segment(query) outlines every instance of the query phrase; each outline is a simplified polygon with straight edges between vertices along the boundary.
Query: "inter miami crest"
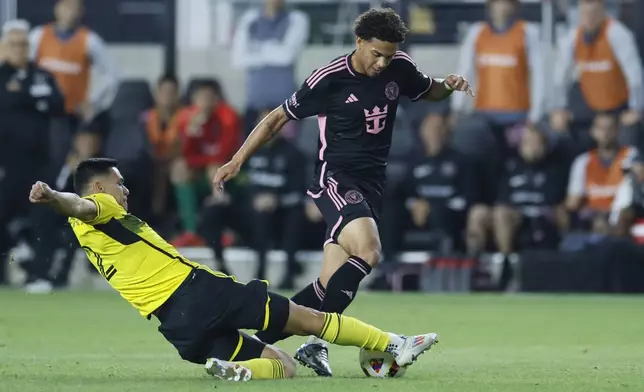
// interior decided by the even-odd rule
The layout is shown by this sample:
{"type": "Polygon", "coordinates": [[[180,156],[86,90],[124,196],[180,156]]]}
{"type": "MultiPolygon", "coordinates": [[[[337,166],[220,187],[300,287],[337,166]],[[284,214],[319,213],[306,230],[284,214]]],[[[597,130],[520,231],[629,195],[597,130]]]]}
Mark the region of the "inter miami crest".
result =
{"type": "Polygon", "coordinates": [[[359,192],[355,190],[349,190],[345,195],[345,200],[350,204],[357,204],[361,203],[364,199],[362,194],[359,192]]]}
{"type": "Polygon", "coordinates": [[[385,94],[388,99],[393,101],[397,99],[399,95],[399,87],[396,82],[392,81],[386,85],[385,92],[385,94]]]}

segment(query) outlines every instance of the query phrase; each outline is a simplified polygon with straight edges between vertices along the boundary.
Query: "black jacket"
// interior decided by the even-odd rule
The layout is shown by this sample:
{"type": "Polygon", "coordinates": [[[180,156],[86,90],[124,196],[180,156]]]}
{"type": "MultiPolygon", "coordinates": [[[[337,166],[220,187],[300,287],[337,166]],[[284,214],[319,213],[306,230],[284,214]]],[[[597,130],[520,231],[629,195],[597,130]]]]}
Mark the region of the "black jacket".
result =
{"type": "Polygon", "coordinates": [[[48,72],[31,63],[26,70],[20,70],[7,63],[0,63],[0,157],[0,165],[7,166],[12,164],[21,165],[25,162],[43,164],[48,162],[50,120],[52,116],[62,115],[64,111],[64,99],[53,76],[48,72]],[[17,91],[9,91],[9,83],[18,83],[21,88],[17,91]]]}
{"type": "Polygon", "coordinates": [[[480,199],[476,189],[472,163],[462,154],[447,145],[437,156],[427,156],[423,153],[417,153],[413,155],[401,186],[402,197],[406,199],[413,198],[421,198],[430,202],[434,209],[439,207],[459,211],[464,211],[480,199]]]}
{"type": "Polygon", "coordinates": [[[270,193],[279,196],[281,207],[289,207],[301,203],[305,189],[307,164],[306,158],[296,146],[282,137],[278,137],[261,149],[249,159],[247,166],[251,197],[263,193],[270,193]]]}

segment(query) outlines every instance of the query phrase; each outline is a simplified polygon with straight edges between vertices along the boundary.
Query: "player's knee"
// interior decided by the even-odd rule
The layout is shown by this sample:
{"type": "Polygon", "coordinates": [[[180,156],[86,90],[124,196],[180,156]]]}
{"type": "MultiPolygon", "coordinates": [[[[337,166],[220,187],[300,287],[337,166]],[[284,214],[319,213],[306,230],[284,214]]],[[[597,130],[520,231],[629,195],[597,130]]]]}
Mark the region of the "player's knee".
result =
{"type": "Polygon", "coordinates": [[[360,218],[350,222],[342,231],[339,238],[339,243],[350,256],[357,256],[363,260],[373,268],[380,262],[381,256],[381,245],[376,224],[372,218],[360,218]]]}
{"type": "Polygon", "coordinates": [[[381,243],[377,237],[372,237],[363,244],[359,246],[356,251],[352,255],[359,257],[367,263],[373,268],[377,266],[381,259],[382,255],[381,243]]]}
{"type": "Polygon", "coordinates": [[[324,324],[324,313],[291,302],[290,305],[289,318],[284,330],[285,333],[300,336],[318,335],[321,331],[324,324]]]}

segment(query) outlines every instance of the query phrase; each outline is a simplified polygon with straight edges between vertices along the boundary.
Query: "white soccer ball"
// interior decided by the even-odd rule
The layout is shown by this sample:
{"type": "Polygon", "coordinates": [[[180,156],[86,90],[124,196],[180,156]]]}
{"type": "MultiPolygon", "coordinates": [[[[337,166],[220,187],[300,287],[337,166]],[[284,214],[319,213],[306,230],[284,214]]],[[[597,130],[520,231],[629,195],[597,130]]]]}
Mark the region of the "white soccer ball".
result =
{"type": "Polygon", "coordinates": [[[363,371],[368,377],[383,378],[402,377],[406,371],[406,368],[400,367],[395,360],[393,354],[385,352],[371,351],[372,350],[360,349],[359,358],[360,365],[363,371]]]}

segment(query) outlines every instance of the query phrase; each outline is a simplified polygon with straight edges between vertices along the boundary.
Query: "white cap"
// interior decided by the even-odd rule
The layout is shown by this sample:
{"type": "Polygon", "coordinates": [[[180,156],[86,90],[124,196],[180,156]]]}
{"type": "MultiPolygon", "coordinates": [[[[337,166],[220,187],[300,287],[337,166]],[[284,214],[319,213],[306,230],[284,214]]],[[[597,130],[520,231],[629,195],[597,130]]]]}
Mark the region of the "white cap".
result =
{"type": "Polygon", "coordinates": [[[2,30],[2,35],[3,37],[9,33],[14,31],[21,32],[28,34],[30,30],[30,26],[29,22],[23,19],[16,19],[8,21],[3,25],[2,30]]]}

